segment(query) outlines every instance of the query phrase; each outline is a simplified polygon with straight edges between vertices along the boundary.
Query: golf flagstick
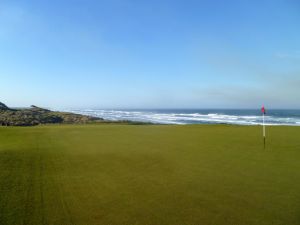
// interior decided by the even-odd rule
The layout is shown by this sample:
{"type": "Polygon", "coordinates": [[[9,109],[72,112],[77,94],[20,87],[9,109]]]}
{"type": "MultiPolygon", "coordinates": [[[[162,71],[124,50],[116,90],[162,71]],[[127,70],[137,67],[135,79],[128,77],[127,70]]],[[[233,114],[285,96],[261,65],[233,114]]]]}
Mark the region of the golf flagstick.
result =
{"type": "Polygon", "coordinates": [[[261,111],[262,111],[263,121],[263,135],[264,147],[265,149],[266,141],[265,143],[266,139],[265,126],[265,117],[266,111],[264,106],[262,106],[261,111]]]}

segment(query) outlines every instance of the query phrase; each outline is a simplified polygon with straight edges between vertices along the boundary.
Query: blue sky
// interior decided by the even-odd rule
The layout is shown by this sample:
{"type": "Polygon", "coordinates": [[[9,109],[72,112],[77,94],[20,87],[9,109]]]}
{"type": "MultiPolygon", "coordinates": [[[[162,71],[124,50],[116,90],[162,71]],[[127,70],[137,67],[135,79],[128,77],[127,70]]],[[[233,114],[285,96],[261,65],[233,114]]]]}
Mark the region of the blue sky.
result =
{"type": "Polygon", "coordinates": [[[263,104],[270,108],[300,108],[300,2],[296,0],[239,0],[233,1],[213,0],[154,0],[150,1],[136,0],[8,0],[0,0],[0,101],[12,106],[27,106],[32,104],[55,108],[81,108],[85,107],[102,108],[258,108],[263,104]]]}

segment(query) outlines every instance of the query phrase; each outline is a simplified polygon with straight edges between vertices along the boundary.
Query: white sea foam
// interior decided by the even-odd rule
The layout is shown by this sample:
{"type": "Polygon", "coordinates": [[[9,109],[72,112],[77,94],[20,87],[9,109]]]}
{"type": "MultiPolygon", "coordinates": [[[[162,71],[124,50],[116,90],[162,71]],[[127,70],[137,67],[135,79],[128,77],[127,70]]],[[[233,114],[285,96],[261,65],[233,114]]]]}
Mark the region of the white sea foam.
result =
{"type": "MultiPolygon", "coordinates": [[[[144,111],[116,110],[102,110],[84,109],[82,110],[63,110],[67,111],[90,116],[99,117],[109,120],[117,121],[118,120],[126,120],[157,123],[166,124],[205,124],[209,123],[220,124],[222,123],[227,124],[254,125],[262,125],[262,115],[240,115],[237,113],[233,115],[221,113],[215,113],[193,112],[189,113],[185,112],[176,112],[154,111],[144,111]]],[[[269,115],[265,117],[265,125],[285,125],[300,126],[300,117],[290,117],[269,115]]]]}

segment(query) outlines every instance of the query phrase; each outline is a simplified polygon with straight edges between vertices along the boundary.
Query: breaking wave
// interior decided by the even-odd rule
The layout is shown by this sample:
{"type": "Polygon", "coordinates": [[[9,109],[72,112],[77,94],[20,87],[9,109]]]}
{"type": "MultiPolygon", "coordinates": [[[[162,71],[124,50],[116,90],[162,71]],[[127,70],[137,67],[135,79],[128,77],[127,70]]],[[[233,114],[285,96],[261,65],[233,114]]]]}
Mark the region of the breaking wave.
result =
{"type": "MultiPolygon", "coordinates": [[[[121,120],[125,120],[166,124],[227,124],[250,125],[262,125],[262,116],[259,110],[114,110],[92,109],[74,109],[72,110],[62,110],[70,112],[102,118],[115,121],[121,120]]],[[[300,110],[270,110],[265,117],[265,125],[283,125],[300,126],[300,110]]]]}

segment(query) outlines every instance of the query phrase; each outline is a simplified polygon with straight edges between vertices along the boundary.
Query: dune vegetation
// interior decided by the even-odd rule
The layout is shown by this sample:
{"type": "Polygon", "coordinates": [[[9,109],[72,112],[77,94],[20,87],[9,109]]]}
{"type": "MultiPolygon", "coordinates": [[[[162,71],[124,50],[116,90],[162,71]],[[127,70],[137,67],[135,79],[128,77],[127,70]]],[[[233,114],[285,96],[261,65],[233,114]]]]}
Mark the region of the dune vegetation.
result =
{"type": "Polygon", "coordinates": [[[264,150],[261,134],[261,126],[193,125],[180,126],[164,125],[132,125],[101,124],[97,125],[50,125],[31,127],[0,127],[0,225],[43,225],[48,224],[67,225],[71,224],[86,225],[108,224],[179,225],[228,225],[238,224],[249,225],[256,224],[265,225],[270,224],[295,225],[300,223],[300,127],[267,127],[267,146],[264,150]]]}
{"type": "Polygon", "coordinates": [[[47,109],[41,108],[33,105],[29,108],[9,108],[4,104],[0,102],[0,126],[32,126],[44,124],[79,124],[109,122],[105,121],[101,118],[94,117],[65,112],[52,111],[47,109]]]}

